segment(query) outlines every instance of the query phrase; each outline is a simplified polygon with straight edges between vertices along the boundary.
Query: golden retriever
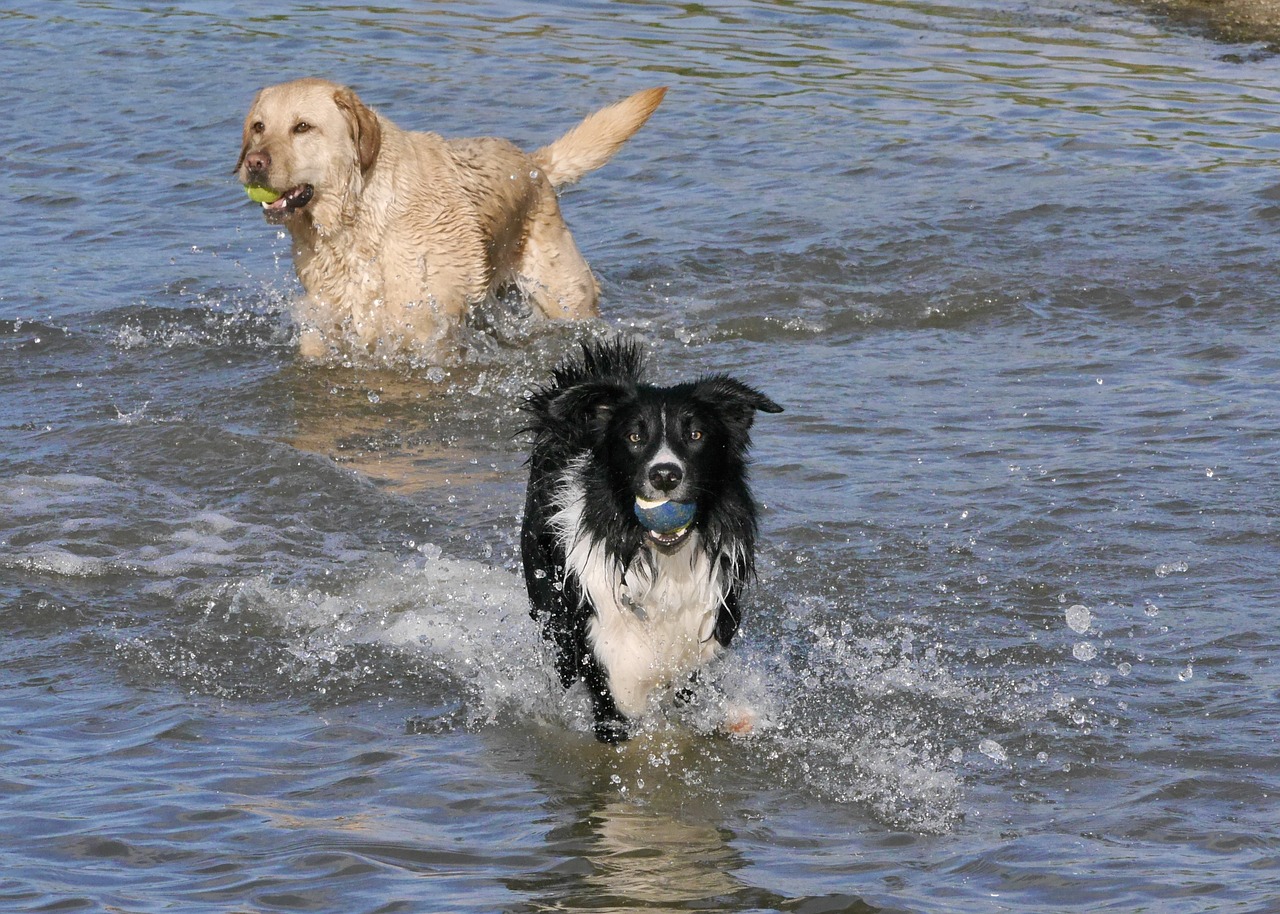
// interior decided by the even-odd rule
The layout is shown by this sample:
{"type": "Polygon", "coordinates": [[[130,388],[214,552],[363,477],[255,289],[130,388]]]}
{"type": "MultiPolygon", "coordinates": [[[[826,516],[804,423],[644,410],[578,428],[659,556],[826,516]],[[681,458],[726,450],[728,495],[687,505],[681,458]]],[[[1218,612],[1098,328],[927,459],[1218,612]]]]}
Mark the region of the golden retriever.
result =
{"type": "Polygon", "coordinates": [[[255,97],[244,122],[242,150],[235,171],[240,182],[276,200],[262,204],[266,221],[284,225],[291,233],[295,268],[306,295],[296,307],[302,357],[320,360],[355,350],[386,360],[405,354],[437,360],[470,306],[501,289],[518,287],[537,313],[558,320],[597,316],[598,285],[562,217],[555,191],[606,163],[662,102],[666,88],[650,88],[591,115],[551,144],[529,154],[499,138],[446,139],[434,133],[405,131],[364,104],[350,88],[311,77],[264,88],[255,97]]]}

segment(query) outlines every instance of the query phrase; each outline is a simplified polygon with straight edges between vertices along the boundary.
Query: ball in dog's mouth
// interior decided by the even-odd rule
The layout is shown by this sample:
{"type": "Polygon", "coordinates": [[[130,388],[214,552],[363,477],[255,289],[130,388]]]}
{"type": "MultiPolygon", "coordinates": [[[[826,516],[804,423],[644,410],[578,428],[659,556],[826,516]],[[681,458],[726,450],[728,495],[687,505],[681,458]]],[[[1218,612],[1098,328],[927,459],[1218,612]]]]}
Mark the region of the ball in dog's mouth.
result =
{"type": "Polygon", "coordinates": [[[301,184],[280,193],[260,185],[246,185],[246,191],[252,200],[259,202],[268,221],[278,222],[288,215],[305,207],[311,200],[314,194],[314,187],[309,184],[301,184]]]}
{"type": "Polygon", "coordinates": [[[273,203],[280,198],[282,194],[268,187],[258,184],[247,184],[245,188],[247,194],[252,201],[265,205],[273,203]]]}
{"type": "Polygon", "coordinates": [[[637,519],[646,530],[651,540],[661,547],[669,548],[679,544],[687,535],[697,510],[696,502],[682,502],[670,500],[651,501],[637,496],[634,508],[637,519]]]}

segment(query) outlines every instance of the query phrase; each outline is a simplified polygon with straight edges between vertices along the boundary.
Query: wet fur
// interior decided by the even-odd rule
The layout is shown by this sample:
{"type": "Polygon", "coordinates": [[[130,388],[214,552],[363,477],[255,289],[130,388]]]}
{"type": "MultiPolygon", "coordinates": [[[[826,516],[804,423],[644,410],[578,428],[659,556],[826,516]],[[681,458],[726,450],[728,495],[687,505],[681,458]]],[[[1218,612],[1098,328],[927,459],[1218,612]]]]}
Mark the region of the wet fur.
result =
{"type": "Polygon", "coordinates": [[[623,739],[655,698],[687,686],[692,676],[729,646],[741,622],[740,595],[753,574],[758,511],[747,482],[747,454],[755,411],[782,411],[768,396],[722,374],[667,388],[645,383],[643,359],[636,346],[620,343],[584,346],[580,357],[557,368],[552,384],[527,398],[533,436],[522,541],[524,572],[534,615],[555,652],[556,669],[565,688],[582,679],[591,694],[597,737],[609,741],[623,739]],[[638,524],[633,509],[636,496],[655,497],[645,475],[658,459],[679,463],[684,473],[680,486],[669,494],[699,506],[689,533],[673,548],[662,547],[638,524]]]}
{"type": "Polygon", "coordinates": [[[472,305],[502,288],[518,287],[537,313],[549,318],[580,319],[597,315],[598,285],[561,215],[556,190],[604,164],[645,121],[662,100],[665,88],[647,89],[590,116],[555,142],[530,154],[498,138],[446,139],[434,133],[405,131],[364,104],[352,89],[320,79],[304,79],[265,88],[255,96],[244,123],[243,144],[235,172],[242,183],[266,186],[296,202],[304,196],[285,192],[310,187],[305,204],[263,209],[269,221],[281,223],[291,232],[295,268],[306,295],[296,308],[302,356],[317,359],[345,352],[353,340],[356,349],[391,358],[405,351],[424,356],[436,355],[472,305]]]}

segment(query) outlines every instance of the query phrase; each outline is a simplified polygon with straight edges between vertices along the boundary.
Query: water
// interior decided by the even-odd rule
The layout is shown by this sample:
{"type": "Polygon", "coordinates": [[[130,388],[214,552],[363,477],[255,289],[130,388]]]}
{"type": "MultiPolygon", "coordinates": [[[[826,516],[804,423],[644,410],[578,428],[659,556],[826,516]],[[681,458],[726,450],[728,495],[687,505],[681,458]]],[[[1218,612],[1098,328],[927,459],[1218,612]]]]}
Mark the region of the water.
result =
{"type": "Polygon", "coordinates": [[[164,8],[105,2],[18,2],[0,13],[9,130],[0,176],[7,217],[0,227],[0,909],[20,911],[1036,911],[1266,912],[1280,896],[1277,523],[1280,366],[1274,287],[1280,204],[1277,61],[1260,45],[1229,45],[1137,6],[962,0],[933,3],[454,3],[335,7],[205,1],[164,8]],[[766,721],[746,740],[706,735],[715,707],[697,707],[622,748],[598,747],[587,732],[581,696],[560,694],[526,613],[515,550],[524,483],[518,399],[579,336],[628,332],[649,347],[661,381],[729,370],[787,407],[757,424],[754,478],[766,511],[749,623],[719,677],[766,721]],[[577,331],[541,328],[496,305],[474,331],[467,359],[442,370],[298,367],[285,305],[296,290],[285,242],[255,214],[231,176],[243,112],[256,87],[306,73],[339,78],[404,126],[543,144],[596,107],[652,83],[672,86],[665,104],[613,164],[565,194],[565,212],[604,289],[605,320],[577,331]]]}

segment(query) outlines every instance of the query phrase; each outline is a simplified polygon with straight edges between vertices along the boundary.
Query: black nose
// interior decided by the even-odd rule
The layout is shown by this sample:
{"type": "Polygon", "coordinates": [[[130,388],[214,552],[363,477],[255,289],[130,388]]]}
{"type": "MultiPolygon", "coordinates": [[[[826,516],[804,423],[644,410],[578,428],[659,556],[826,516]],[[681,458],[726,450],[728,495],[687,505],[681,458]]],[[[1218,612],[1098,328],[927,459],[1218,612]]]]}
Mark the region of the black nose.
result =
{"type": "Polygon", "coordinates": [[[244,159],[246,170],[251,176],[265,176],[270,169],[271,161],[270,155],[265,151],[256,151],[247,154],[244,159]]]}
{"type": "Polygon", "coordinates": [[[680,484],[683,478],[683,470],[675,463],[660,463],[653,466],[649,469],[648,478],[651,485],[656,489],[664,493],[670,492],[680,484]]]}

